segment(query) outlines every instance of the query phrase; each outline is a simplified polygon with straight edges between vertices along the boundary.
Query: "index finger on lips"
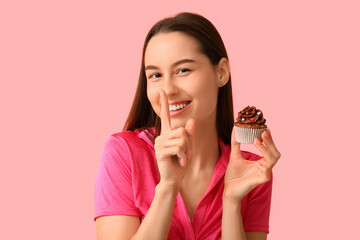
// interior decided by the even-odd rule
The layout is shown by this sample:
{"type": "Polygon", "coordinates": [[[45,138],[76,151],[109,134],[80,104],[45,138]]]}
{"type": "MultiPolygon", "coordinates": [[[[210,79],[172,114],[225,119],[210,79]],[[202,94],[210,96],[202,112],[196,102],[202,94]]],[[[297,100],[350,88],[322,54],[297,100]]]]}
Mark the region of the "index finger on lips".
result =
{"type": "Polygon", "coordinates": [[[161,110],[160,114],[161,124],[161,132],[166,131],[170,131],[171,129],[170,116],[168,100],[165,92],[163,91],[165,90],[161,90],[160,93],[160,98],[161,110]]]}

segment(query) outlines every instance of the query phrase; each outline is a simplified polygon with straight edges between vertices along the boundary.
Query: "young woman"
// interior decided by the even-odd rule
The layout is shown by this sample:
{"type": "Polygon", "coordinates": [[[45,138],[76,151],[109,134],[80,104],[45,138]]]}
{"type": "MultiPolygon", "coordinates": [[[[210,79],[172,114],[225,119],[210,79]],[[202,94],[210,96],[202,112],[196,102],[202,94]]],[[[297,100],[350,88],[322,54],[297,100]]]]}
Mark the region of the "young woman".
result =
{"type": "Polygon", "coordinates": [[[238,239],[257,240],[266,239],[269,231],[269,220],[272,180],[272,169],[280,157],[280,153],[275,146],[269,131],[262,133],[262,142],[256,139],[254,143],[264,157],[240,150],[240,144],[234,140],[232,91],[229,61],[222,39],[214,26],[202,16],[190,13],[181,13],[174,17],[161,20],[153,26],[145,39],[139,81],[133,104],[123,132],[112,134],[105,143],[96,180],[95,191],[95,217],[98,240],[117,239],[238,239]]]}

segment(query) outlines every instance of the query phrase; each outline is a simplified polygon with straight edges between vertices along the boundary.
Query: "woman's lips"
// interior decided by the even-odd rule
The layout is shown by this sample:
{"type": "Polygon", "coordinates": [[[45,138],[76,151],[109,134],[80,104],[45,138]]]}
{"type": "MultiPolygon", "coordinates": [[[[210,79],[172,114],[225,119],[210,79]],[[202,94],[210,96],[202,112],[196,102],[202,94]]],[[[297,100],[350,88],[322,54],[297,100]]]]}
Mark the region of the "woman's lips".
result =
{"type": "Polygon", "coordinates": [[[185,111],[188,107],[191,102],[192,101],[181,101],[183,102],[178,102],[170,104],[169,105],[170,116],[173,117],[178,115],[185,111]]]}

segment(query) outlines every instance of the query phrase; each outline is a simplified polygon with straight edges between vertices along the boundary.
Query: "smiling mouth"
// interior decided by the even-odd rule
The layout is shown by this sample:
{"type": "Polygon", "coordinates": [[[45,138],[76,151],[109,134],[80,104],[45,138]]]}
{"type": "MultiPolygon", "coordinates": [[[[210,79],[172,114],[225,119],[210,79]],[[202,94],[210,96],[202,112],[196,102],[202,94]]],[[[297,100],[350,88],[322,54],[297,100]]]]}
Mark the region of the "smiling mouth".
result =
{"type": "Polygon", "coordinates": [[[175,112],[184,108],[192,101],[187,101],[189,102],[180,103],[182,104],[169,105],[169,109],[170,113],[173,112],[175,112]]]}

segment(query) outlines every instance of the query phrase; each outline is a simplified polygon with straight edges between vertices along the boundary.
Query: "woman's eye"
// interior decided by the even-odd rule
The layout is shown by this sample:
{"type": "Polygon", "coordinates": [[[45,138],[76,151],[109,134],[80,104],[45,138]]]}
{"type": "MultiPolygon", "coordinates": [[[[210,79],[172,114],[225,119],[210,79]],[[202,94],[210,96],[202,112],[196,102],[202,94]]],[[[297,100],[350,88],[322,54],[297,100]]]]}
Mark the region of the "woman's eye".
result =
{"type": "Polygon", "coordinates": [[[182,69],[181,68],[178,72],[178,73],[182,73],[187,72],[192,70],[185,68],[182,69]]]}
{"type": "Polygon", "coordinates": [[[149,78],[156,78],[161,77],[161,74],[157,73],[156,73],[149,75],[148,79],[149,78]]]}

